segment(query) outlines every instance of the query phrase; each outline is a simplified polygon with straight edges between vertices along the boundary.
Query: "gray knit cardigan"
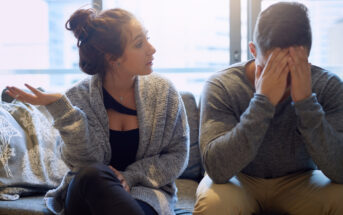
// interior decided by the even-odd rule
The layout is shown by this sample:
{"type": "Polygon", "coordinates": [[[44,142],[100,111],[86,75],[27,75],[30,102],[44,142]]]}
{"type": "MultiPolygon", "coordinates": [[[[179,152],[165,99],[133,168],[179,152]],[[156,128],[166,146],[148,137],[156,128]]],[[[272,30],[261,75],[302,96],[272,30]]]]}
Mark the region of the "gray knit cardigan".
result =
{"type": "MultiPolygon", "coordinates": [[[[146,202],[152,206],[159,214],[164,215],[174,214],[173,210],[176,199],[176,192],[175,179],[180,175],[187,165],[189,150],[189,129],[184,106],[181,97],[170,81],[157,74],[153,73],[146,76],[138,76],[135,81],[135,97],[139,130],[139,145],[135,162],[127,167],[122,173],[131,188],[131,195],[135,198],[146,202]]],[[[109,140],[109,123],[107,113],[104,106],[102,91],[102,79],[96,75],[82,81],[67,91],[64,97],[46,107],[54,118],[54,125],[59,131],[64,142],[61,147],[61,156],[70,169],[63,179],[59,187],[48,192],[45,197],[46,206],[55,214],[64,214],[64,203],[68,186],[75,173],[82,167],[95,162],[100,162],[107,165],[110,161],[111,151],[109,140]]]]}

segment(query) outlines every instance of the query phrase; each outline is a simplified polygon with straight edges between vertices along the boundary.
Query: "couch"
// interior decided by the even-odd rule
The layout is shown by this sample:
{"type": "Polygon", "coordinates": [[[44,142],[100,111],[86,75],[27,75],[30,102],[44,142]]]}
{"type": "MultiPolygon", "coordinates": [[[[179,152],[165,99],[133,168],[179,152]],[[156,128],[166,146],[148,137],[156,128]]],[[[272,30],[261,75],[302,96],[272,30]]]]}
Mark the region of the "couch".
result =
{"type": "MultiPolygon", "coordinates": [[[[181,215],[187,215],[192,213],[195,201],[195,194],[198,184],[204,173],[201,162],[198,139],[199,133],[199,113],[195,98],[190,92],[180,92],[181,95],[184,102],[188,118],[190,129],[190,154],[188,166],[181,176],[175,181],[178,189],[178,201],[175,208],[175,213],[181,215]]],[[[52,214],[46,207],[43,198],[43,194],[38,195],[22,196],[18,200],[10,201],[0,201],[0,215],[33,215],[52,214]]],[[[3,92],[2,93],[2,102],[11,102],[12,98],[3,92]]]]}

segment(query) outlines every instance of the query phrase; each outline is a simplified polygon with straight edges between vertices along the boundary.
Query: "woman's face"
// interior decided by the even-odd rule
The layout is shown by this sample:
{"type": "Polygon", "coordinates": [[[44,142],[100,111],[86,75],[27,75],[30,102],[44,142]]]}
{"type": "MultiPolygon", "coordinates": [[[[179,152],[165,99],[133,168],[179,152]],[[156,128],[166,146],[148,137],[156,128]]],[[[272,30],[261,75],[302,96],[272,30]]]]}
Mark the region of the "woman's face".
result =
{"type": "Polygon", "coordinates": [[[153,59],[153,55],[156,51],[154,47],[150,43],[148,40],[147,33],[138,21],[133,19],[127,26],[127,43],[124,51],[123,56],[117,59],[118,70],[122,73],[122,72],[130,75],[149,75],[152,71],[153,59]]]}

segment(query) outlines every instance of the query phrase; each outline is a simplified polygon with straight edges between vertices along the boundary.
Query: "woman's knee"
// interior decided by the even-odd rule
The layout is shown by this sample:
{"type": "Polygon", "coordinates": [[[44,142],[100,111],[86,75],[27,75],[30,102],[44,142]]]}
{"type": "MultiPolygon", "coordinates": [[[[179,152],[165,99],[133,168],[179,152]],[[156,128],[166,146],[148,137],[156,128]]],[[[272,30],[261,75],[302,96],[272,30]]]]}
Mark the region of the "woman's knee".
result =
{"type": "Polygon", "coordinates": [[[75,184],[75,182],[83,186],[87,186],[89,184],[98,184],[102,182],[104,180],[109,177],[112,180],[118,180],[119,183],[119,181],[114,174],[106,165],[99,163],[93,163],[95,164],[91,164],[88,166],[83,168],[75,175],[74,182],[75,184]]]}

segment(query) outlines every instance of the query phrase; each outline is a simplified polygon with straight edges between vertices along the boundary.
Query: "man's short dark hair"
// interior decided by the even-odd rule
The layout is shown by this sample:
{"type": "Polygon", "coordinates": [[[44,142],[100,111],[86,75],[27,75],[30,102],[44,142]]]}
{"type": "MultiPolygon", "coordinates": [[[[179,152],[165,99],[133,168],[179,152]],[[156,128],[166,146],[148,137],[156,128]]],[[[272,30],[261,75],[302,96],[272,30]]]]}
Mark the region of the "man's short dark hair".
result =
{"type": "Polygon", "coordinates": [[[303,46],[307,48],[310,53],[312,42],[312,36],[310,23],[308,15],[308,10],[304,4],[293,2],[281,2],[272,5],[260,13],[258,19],[256,23],[254,34],[254,42],[259,52],[264,55],[268,51],[278,47],[281,48],[286,48],[292,46],[303,46]]]}

